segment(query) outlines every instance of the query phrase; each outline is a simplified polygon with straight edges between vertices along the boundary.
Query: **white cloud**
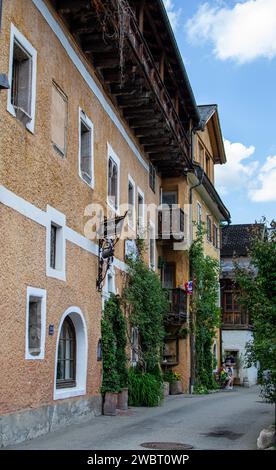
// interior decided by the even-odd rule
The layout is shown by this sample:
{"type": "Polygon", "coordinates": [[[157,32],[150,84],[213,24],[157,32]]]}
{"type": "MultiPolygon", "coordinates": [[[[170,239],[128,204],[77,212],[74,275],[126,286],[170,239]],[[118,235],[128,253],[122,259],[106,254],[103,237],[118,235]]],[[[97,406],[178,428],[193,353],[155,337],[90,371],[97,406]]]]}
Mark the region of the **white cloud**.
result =
{"type": "MultiPolygon", "coordinates": [[[[247,0],[247,1],[236,3],[233,8],[225,6],[212,6],[208,1],[201,5],[196,13],[186,24],[188,36],[191,42],[195,44],[205,41],[210,41],[213,46],[213,51],[216,57],[221,60],[233,59],[239,63],[249,62],[261,57],[271,59],[276,57],[276,0],[247,0]]],[[[166,3],[172,3],[170,0],[166,3]]]]}
{"type": "Polygon", "coordinates": [[[173,0],[163,0],[164,5],[167,11],[168,16],[170,20],[171,25],[173,30],[175,31],[179,25],[179,21],[182,10],[180,9],[175,9],[175,6],[173,0]]]}
{"type": "Polygon", "coordinates": [[[228,140],[224,140],[225,149],[227,158],[227,163],[224,165],[215,166],[216,180],[216,185],[219,191],[222,195],[226,195],[234,191],[238,191],[245,187],[249,184],[250,180],[257,168],[259,162],[248,160],[255,154],[255,147],[253,146],[247,147],[240,143],[233,143],[228,140]]]}
{"type": "Polygon", "coordinates": [[[266,158],[266,162],[261,168],[259,174],[257,178],[257,187],[249,190],[249,196],[252,201],[257,202],[276,202],[276,156],[270,156],[266,158]]]}

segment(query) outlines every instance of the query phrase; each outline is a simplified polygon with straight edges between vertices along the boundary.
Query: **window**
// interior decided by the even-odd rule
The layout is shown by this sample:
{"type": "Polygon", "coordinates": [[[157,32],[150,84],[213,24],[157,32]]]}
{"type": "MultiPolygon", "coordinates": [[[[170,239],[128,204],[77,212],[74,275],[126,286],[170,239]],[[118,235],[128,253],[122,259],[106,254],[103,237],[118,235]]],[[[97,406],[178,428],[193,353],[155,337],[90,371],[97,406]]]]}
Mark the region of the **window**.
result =
{"type": "Polygon", "coordinates": [[[80,142],[79,149],[79,166],[80,176],[88,185],[92,187],[94,186],[93,175],[93,125],[84,112],[80,110],[80,126],[79,130],[80,134],[79,138],[80,142]]]}
{"type": "Polygon", "coordinates": [[[149,163],[149,185],[153,192],[157,191],[156,190],[156,171],[152,163],[149,163]]]}
{"type": "Polygon", "coordinates": [[[139,359],[139,331],[137,327],[132,327],[131,330],[131,363],[134,368],[138,363],[139,359]]]}
{"type": "Polygon", "coordinates": [[[58,349],[57,369],[57,373],[56,384],[57,388],[68,388],[76,386],[76,338],[75,329],[72,320],[67,316],[63,323],[60,333],[58,349]]]}
{"type": "Polygon", "coordinates": [[[207,215],[207,240],[210,242],[212,242],[212,223],[211,219],[209,215],[207,215]]]}
{"type": "Polygon", "coordinates": [[[135,184],[132,178],[129,175],[128,180],[128,222],[131,227],[134,228],[135,222],[135,184]]]}
{"type": "Polygon", "coordinates": [[[51,248],[50,257],[50,266],[52,269],[56,269],[56,264],[57,240],[57,235],[58,227],[53,224],[51,224],[51,242],[50,240],[51,245],[50,250],[51,248]]]}
{"type": "Polygon", "coordinates": [[[155,228],[152,222],[150,222],[149,235],[149,267],[154,270],[155,270],[155,263],[156,255],[155,251],[156,247],[155,234],[155,228]]]}
{"type": "Polygon", "coordinates": [[[45,338],[46,318],[46,291],[39,289],[28,287],[27,290],[27,298],[26,321],[26,341],[25,358],[33,360],[44,359],[45,338]]]}
{"type": "Polygon", "coordinates": [[[163,191],[162,198],[162,204],[166,204],[170,206],[178,204],[178,192],[176,191],[163,191]]]}
{"type": "Polygon", "coordinates": [[[199,143],[198,148],[198,160],[201,167],[204,168],[204,147],[200,144],[202,143],[199,143]]]}
{"type": "Polygon", "coordinates": [[[209,156],[206,156],[206,173],[209,179],[211,178],[211,160],[209,156]]]}
{"type": "Polygon", "coordinates": [[[114,211],[118,211],[119,207],[119,196],[120,174],[120,161],[119,159],[112,149],[110,145],[108,145],[108,203],[114,211]]]}
{"type": "Polygon", "coordinates": [[[66,96],[56,83],[52,82],[52,101],[51,124],[51,136],[53,145],[55,149],[62,157],[66,156],[67,135],[68,115],[68,101],[66,96]]]}
{"type": "Polygon", "coordinates": [[[10,55],[9,82],[11,87],[8,91],[8,104],[7,108],[10,113],[20,121],[32,132],[34,132],[35,109],[36,89],[36,74],[37,52],[22,34],[12,25],[11,28],[11,34],[10,55]]]}
{"type": "Polygon", "coordinates": [[[137,203],[138,207],[137,228],[137,232],[138,236],[142,237],[143,236],[144,226],[144,193],[138,188],[137,192],[138,194],[138,205],[137,203]]]}
{"type": "Polygon", "coordinates": [[[213,243],[215,248],[219,248],[218,237],[218,226],[215,224],[214,223],[213,230],[213,243]]]}
{"type": "Polygon", "coordinates": [[[202,220],[202,208],[200,204],[201,203],[197,203],[197,225],[200,226],[201,226],[202,220]]]}
{"type": "Polygon", "coordinates": [[[65,266],[66,242],[65,239],[65,227],[66,223],[65,216],[51,207],[47,205],[47,211],[48,217],[46,250],[46,268],[47,276],[66,281],[65,266]]]}

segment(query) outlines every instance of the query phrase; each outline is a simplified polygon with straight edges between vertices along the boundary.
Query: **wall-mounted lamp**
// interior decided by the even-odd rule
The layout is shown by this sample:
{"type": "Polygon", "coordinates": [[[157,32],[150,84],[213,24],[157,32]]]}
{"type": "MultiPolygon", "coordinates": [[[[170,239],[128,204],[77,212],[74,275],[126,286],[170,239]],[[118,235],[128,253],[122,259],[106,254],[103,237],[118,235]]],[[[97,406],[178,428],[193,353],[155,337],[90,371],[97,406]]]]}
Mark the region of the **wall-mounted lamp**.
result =
{"type": "Polygon", "coordinates": [[[128,211],[122,216],[116,216],[115,218],[111,219],[104,218],[104,222],[101,224],[99,232],[100,239],[99,240],[99,250],[98,273],[98,277],[96,283],[97,289],[100,293],[102,290],[104,281],[107,275],[108,271],[111,266],[113,262],[115,245],[116,245],[120,237],[124,224],[124,220],[126,216],[128,211]]]}

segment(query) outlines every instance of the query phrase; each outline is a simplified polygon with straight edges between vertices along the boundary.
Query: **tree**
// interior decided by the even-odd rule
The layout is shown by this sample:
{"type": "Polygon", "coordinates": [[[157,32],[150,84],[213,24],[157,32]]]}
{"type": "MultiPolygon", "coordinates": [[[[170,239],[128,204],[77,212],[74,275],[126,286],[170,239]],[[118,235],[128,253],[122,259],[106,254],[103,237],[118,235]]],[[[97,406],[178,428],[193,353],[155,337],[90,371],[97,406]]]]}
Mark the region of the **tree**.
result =
{"type": "MultiPolygon", "coordinates": [[[[253,327],[253,341],[247,344],[246,353],[246,361],[248,367],[259,362],[260,366],[259,376],[259,380],[262,386],[262,396],[271,403],[275,404],[275,422],[276,420],[276,223],[273,221],[265,237],[260,237],[258,232],[252,234],[252,241],[249,253],[251,260],[251,264],[248,269],[242,268],[236,263],[235,274],[236,282],[240,290],[239,300],[242,307],[249,313],[253,327]]],[[[263,219],[264,224],[267,228],[267,221],[263,219]]]]}

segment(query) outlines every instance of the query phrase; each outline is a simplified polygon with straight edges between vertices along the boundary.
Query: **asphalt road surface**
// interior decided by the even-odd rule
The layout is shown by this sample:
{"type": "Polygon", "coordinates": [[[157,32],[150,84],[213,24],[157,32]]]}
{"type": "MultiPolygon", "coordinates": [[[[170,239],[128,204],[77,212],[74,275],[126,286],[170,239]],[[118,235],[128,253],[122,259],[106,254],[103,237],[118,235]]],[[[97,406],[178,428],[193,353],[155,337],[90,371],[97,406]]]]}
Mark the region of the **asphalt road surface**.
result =
{"type": "Polygon", "coordinates": [[[115,450],[142,450],[141,444],[147,442],[173,442],[189,444],[200,450],[252,450],[256,449],[256,441],[260,431],[274,422],[274,411],[272,406],[263,402],[259,396],[259,387],[254,387],[249,389],[236,388],[232,391],[221,391],[210,395],[198,396],[181,395],[168,397],[162,406],[155,408],[131,408],[126,412],[121,412],[117,417],[109,417],[101,416],[79,425],[74,425],[65,429],[13,447],[17,449],[38,449],[115,450]]]}

